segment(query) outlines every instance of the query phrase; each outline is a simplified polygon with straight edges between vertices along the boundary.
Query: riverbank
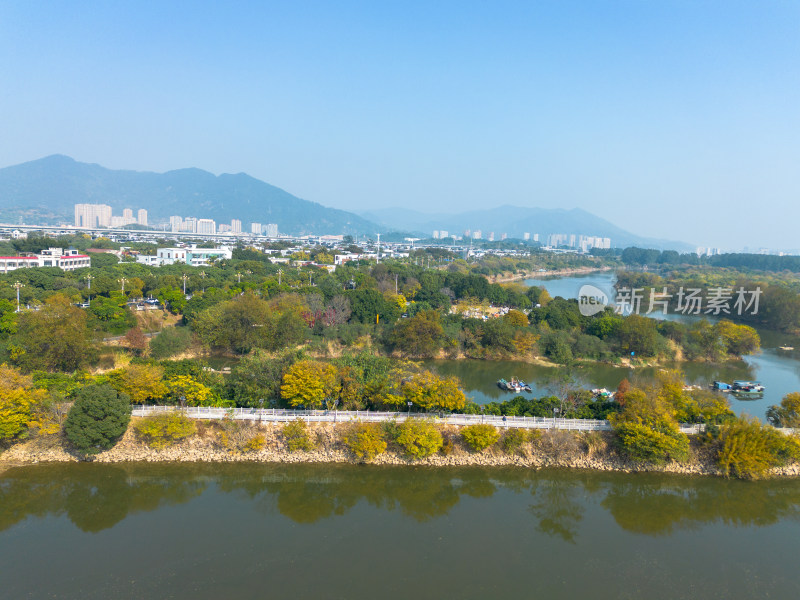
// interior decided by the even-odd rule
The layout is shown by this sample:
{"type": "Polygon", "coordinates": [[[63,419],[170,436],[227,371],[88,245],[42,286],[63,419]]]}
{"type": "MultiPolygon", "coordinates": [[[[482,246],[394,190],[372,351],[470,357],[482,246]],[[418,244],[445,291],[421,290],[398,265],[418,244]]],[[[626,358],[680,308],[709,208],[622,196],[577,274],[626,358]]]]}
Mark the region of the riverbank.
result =
{"type": "Polygon", "coordinates": [[[487,276],[487,279],[492,283],[506,283],[519,280],[550,277],[564,277],[580,275],[586,275],[594,273],[612,271],[613,267],[606,266],[604,267],[582,267],[562,269],[547,271],[533,270],[523,271],[519,273],[487,276]]]}
{"type": "MultiPolygon", "coordinates": [[[[91,457],[84,457],[72,450],[62,434],[42,436],[13,446],[0,454],[0,473],[12,467],[44,463],[90,462],[101,463],[157,462],[176,463],[245,463],[363,463],[348,451],[340,439],[350,424],[311,423],[307,426],[316,446],[314,450],[293,452],[288,449],[282,435],[282,423],[253,423],[251,432],[264,438],[263,448],[248,452],[233,452],[221,444],[213,423],[199,424],[197,434],[170,447],[158,450],[150,448],[138,439],[131,426],[114,448],[91,457]]],[[[525,443],[516,453],[506,453],[497,444],[482,452],[474,452],[464,445],[457,426],[445,426],[441,428],[447,450],[420,460],[405,457],[398,448],[391,446],[368,463],[376,465],[390,465],[446,467],[479,466],[483,467],[558,468],[634,473],[645,472],[716,476],[722,475],[708,451],[694,436],[690,436],[692,450],[690,459],[685,463],[674,462],[661,465],[633,463],[617,453],[609,432],[542,431],[533,441],[525,443]]],[[[778,477],[800,477],[800,463],[772,469],[771,475],[778,477]]]]}

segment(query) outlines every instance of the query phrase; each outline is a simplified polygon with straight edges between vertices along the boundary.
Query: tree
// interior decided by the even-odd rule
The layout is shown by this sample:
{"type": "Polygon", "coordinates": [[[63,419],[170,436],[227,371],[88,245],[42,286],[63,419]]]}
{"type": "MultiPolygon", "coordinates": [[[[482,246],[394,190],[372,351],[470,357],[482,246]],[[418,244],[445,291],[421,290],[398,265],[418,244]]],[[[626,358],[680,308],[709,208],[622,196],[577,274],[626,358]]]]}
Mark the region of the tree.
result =
{"type": "Polygon", "coordinates": [[[410,401],[415,406],[425,411],[435,411],[440,410],[451,411],[463,409],[467,399],[459,386],[460,384],[456,377],[441,377],[429,371],[424,371],[410,377],[401,383],[402,405],[410,401]]]}
{"type": "Polygon", "coordinates": [[[649,357],[657,355],[658,345],[657,321],[635,314],[626,317],[619,327],[618,336],[622,349],[629,353],[634,351],[636,355],[649,357]]]}
{"type": "Polygon", "coordinates": [[[435,425],[430,421],[418,419],[410,419],[403,422],[397,429],[397,436],[395,440],[403,449],[406,455],[415,459],[421,459],[435,453],[442,447],[443,441],[441,433],[435,425]]]}
{"type": "Polygon", "coordinates": [[[283,377],[281,387],[281,395],[292,407],[303,406],[309,409],[321,408],[326,399],[335,397],[336,387],[336,369],[333,365],[309,360],[300,360],[289,367],[283,377]]]}
{"type": "Polygon", "coordinates": [[[782,400],[780,406],[771,406],[767,411],[767,420],[775,427],[796,428],[800,428],[800,393],[794,392],[785,395],[782,400]]]}
{"type": "Polygon", "coordinates": [[[800,459],[800,440],[792,436],[787,436],[769,426],[763,425],[753,418],[741,417],[722,428],[719,439],[720,445],[717,458],[720,468],[725,475],[746,479],[759,479],[765,476],[772,467],[783,465],[790,461],[800,459]]]}
{"type": "Polygon", "coordinates": [[[143,353],[147,348],[147,338],[139,327],[134,327],[127,332],[124,338],[125,344],[130,350],[134,351],[137,355],[143,353]]]}
{"type": "Polygon", "coordinates": [[[434,311],[424,311],[417,313],[413,318],[403,319],[395,326],[390,335],[390,344],[405,354],[418,357],[430,357],[435,355],[441,348],[444,331],[439,313],[434,311]]]}
{"type": "Polygon", "coordinates": [[[190,346],[192,342],[192,334],[188,327],[184,327],[170,326],[163,329],[155,336],[151,340],[149,346],[150,356],[157,359],[161,359],[168,358],[186,351],[190,346]]]}
{"type": "Polygon", "coordinates": [[[123,368],[113,371],[109,375],[109,383],[119,392],[128,396],[133,404],[143,404],[149,401],[156,402],[160,400],[169,392],[163,380],[164,370],[160,366],[148,364],[130,364],[123,368]]]}
{"type": "Polygon", "coordinates": [[[166,385],[173,403],[190,406],[230,406],[232,402],[221,399],[217,393],[209,387],[189,375],[176,375],[166,379],[166,385]]]}
{"type": "Polygon", "coordinates": [[[119,393],[108,384],[101,385],[88,385],[78,390],[64,426],[64,430],[69,441],[80,451],[86,454],[93,454],[112,448],[125,432],[129,423],[131,412],[130,399],[124,394],[119,393]]]}
{"type": "Polygon", "coordinates": [[[33,382],[31,377],[22,374],[18,369],[2,364],[0,368],[0,443],[6,442],[26,436],[30,427],[34,424],[37,407],[44,403],[46,396],[46,391],[33,388],[33,382]]]}
{"type": "Polygon", "coordinates": [[[82,309],[72,306],[65,296],[56,295],[49,298],[39,310],[22,313],[19,318],[18,332],[13,341],[12,353],[13,361],[26,370],[62,371],[71,372],[92,361],[96,353],[87,324],[86,314],[82,309]]]}
{"type": "Polygon", "coordinates": [[[385,451],[387,447],[387,443],[384,438],[382,430],[378,424],[372,423],[358,423],[349,427],[343,436],[342,441],[347,448],[360,460],[364,462],[370,461],[385,451]]]}

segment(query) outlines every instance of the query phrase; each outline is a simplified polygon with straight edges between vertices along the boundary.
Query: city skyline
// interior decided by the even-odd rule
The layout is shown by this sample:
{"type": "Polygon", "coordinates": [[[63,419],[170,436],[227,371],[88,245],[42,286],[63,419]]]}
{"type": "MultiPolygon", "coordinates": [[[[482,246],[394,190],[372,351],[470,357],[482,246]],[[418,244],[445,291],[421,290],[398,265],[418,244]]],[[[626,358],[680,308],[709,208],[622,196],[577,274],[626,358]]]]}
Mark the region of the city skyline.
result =
{"type": "Polygon", "coordinates": [[[800,55],[797,35],[800,7],[797,3],[638,3],[618,0],[606,3],[406,3],[397,6],[312,3],[303,7],[245,3],[232,12],[212,3],[196,3],[189,18],[179,6],[48,5],[47,11],[26,3],[6,3],[0,10],[0,51],[9,58],[2,68],[8,93],[0,99],[0,131],[17,143],[0,148],[0,164],[9,165],[59,152],[115,168],[160,171],[196,166],[217,174],[244,172],[326,206],[354,210],[401,205],[421,210],[475,209],[486,204],[578,208],[601,214],[631,232],[715,246],[793,248],[800,182],[793,160],[800,150],[800,55]]]}

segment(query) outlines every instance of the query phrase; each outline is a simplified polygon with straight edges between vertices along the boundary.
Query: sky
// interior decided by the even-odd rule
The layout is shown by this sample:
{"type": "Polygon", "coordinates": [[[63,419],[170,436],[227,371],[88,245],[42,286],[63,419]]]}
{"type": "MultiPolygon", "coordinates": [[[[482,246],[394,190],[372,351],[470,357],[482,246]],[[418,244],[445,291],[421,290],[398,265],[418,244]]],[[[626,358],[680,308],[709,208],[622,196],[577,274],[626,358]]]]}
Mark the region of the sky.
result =
{"type": "Polygon", "coordinates": [[[194,166],[217,174],[245,172],[306,199],[353,211],[400,206],[426,212],[453,212],[504,205],[583,208],[637,234],[725,248],[800,248],[797,232],[800,207],[800,1],[755,2],[684,0],[473,2],[468,1],[304,2],[123,2],[0,0],[0,168],[57,153],[110,168],[159,172],[194,166]]]}

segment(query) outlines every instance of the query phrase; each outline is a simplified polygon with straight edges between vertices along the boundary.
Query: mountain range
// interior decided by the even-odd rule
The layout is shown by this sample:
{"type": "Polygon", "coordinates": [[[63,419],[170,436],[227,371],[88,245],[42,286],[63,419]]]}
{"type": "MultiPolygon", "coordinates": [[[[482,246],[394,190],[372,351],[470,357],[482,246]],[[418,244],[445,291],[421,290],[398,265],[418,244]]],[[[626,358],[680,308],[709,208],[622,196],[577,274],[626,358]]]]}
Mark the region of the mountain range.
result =
{"type": "Polygon", "coordinates": [[[241,220],[245,231],[249,230],[249,223],[277,223],[280,232],[294,235],[330,233],[360,235],[401,231],[417,237],[429,238],[434,230],[445,230],[460,236],[465,229],[482,229],[485,238],[489,231],[494,231],[498,239],[504,231],[510,237],[522,238],[524,232],[539,233],[543,242],[550,233],[572,233],[611,238],[613,246],[635,245],[658,248],[690,249],[687,244],[646,238],[632,234],[595,215],[580,209],[554,209],[506,206],[456,214],[427,214],[403,208],[387,208],[356,214],[299,198],[282,189],[242,173],[216,175],[200,169],[190,168],[159,173],[108,169],[96,164],[83,163],[61,154],[0,169],[0,222],[22,221],[34,224],[54,224],[73,221],[75,203],[99,203],[111,205],[114,214],[122,215],[122,208],[147,209],[151,223],[167,220],[170,215],[192,216],[213,219],[219,223],[229,223],[234,217],[241,220]]]}

